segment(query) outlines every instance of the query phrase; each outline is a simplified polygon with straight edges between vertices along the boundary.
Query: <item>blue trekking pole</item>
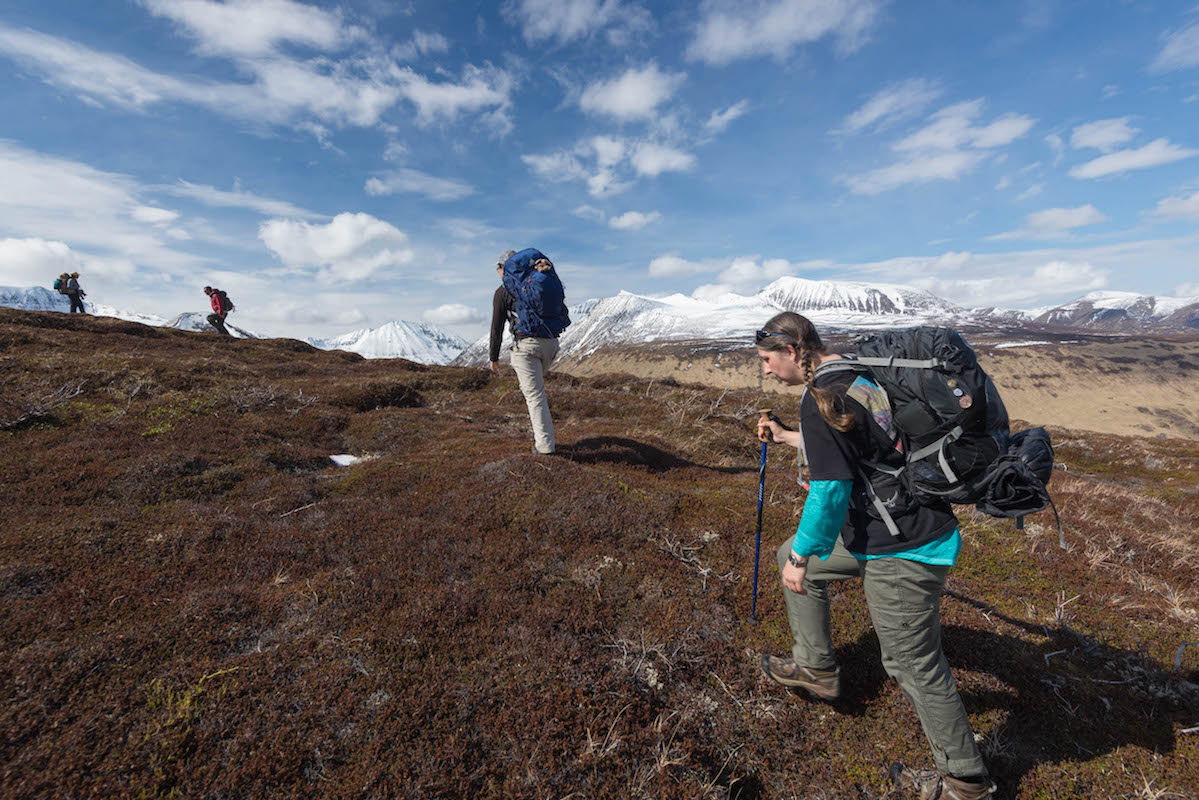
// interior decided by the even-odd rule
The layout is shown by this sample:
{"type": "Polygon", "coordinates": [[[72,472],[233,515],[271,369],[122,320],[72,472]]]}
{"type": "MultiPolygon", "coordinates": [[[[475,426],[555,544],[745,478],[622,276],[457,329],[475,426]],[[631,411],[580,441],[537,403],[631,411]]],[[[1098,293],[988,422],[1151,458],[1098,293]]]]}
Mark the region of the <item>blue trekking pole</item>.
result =
{"type": "MultiPolygon", "coordinates": [[[[751,610],[751,621],[756,621],[756,601],[758,586],[758,581],[760,546],[764,495],[764,488],[766,469],[767,443],[766,438],[762,438],[761,457],[759,473],[759,485],[755,545],[754,570],[751,610]]],[[[768,420],[770,413],[770,408],[760,410],[763,420],[768,420]]]]}

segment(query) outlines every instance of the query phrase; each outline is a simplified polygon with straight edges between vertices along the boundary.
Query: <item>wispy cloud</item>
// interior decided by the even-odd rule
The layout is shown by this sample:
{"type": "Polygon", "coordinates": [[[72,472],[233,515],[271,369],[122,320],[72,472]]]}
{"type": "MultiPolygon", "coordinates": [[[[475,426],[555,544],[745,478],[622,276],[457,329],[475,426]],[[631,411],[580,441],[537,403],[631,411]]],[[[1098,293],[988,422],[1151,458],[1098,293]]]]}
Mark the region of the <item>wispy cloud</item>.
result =
{"type": "Polygon", "coordinates": [[[629,188],[636,177],[654,177],[666,172],[686,172],[695,165],[695,156],[669,145],[652,141],[639,141],[607,136],[598,136],[578,143],[574,148],[546,154],[528,154],[521,157],[525,164],[536,174],[544,179],[555,182],[582,181],[587,184],[589,194],[595,197],[612,196],[629,188]]]}
{"type": "Polygon", "coordinates": [[[1158,72],[1167,72],[1199,66],[1199,21],[1177,30],[1168,32],[1163,35],[1163,46],[1150,66],[1150,70],[1158,72]]]}
{"type": "Polygon", "coordinates": [[[1025,115],[1010,113],[1002,115],[991,123],[981,126],[975,124],[975,120],[982,114],[983,100],[977,99],[949,106],[933,114],[929,124],[893,145],[893,149],[900,152],[938,150],[953,150],[963,147],[987,149],[1003,146],[1025,135],[1035,125],[1035,120],[1025,115]]]}
{"type": "Polygon", "coordinates": [[[655,210],[648,212],[629,211],[610,219],[608,223],[611,228],[618,230],[639,230],[661,219],[661,213],[655,210]]]}
{"type": "Polygon", "coordinates": [[[603,223],[606,219],[606,215],[602,210],[587,204],[582,204],[574,209],[571,213],[577,217],[588,220],[603,223]]]}
{"type": "MultiPolygon", "coordinates": [[[[221,114],[268,125],[292,125],[327,141],[328,126],[372,127],[380,123],[385,112],[405,100],[416,106],[418,121],[426,125],[440,120],[453,121],[463,114],[482,112],[495,115],[496,126],[502,133],[515,80],[508,71],[489,66],[464,65],[460,78],[435,81],[386,57],[382,43],[370,41],[340,59],[324,55],[305,60],[279,51],[266,56],[246,54],[287,41],[294,34],[253,29],[243,38],[217,48],[253,79],[243,83],[216,82],[166,75],[149,70],[122,56],[100,52],[66,39],[0,25],[0,51],[48,81],[92,101],[141,112],[156,104],[175,102],[201,106],[221,114]]],[[[330,46],[346,44],[346,36],[318,36],[312,43],[330,46]]],[[[201,48],[217,45],[208,28],[197,29],[201,48]]],[[[280,6],[291,10],[296,4],[283,2],[280,6]]]]}
{"type": "Polygon", "coordinates": [[[385,174],[381,177],[373,177],[367,180],[364,188],[367,193],[373,196],[383,196],[399,193],[411,193],[423,195],[433,200],[445,202],[457,200],[475,193],[474,187],[466,183],[452,179],[437,177],[411,168],[403,168],[385,174]]]}
{"type": "Polygon", "coordinates": [[[670,100],[685,79],[685,74],[664,72],[653,62],[641,68],[632,68],[611,79],[597,81],[587,86],[582,92],[579,99],[580,108],[585,112],[609,116],[621,120],[646,119],[653,117],[659,106],[670,100]]]}
{"type": "Polygon", "coordinates": [[[174,184],[153,186],[148,188],[157,193],[187,198],[212,207],[229,208],[239,208],[253,211],[265,216],[282,216],[307,219],[325,218],[325,215],[318,214],[285,201],[264,197],[242,189],[239,183],[235,183],[233,190],[222,190],[214,187],[181,180],[174,184]]]}
{"type": "Polygon", "coordinates": [[[695,35],[685,52],[688,59],[716,65],[724,65],[737,60],[768,55],[781,59],[800,46],[831,37],[842,51],[855,51],[865,40],[883,4],[882,0],[768,0],[752,4],[731,0],[703,0],[695,35]]]}
{"type": "Polygon", "coordinates": [[[395,46],[390,50],[390,54],[399,61],[411,61],[421,57],[448,52],[450,48],[448,39],[440,33],[417,30],[413,34],[412,38],[406,42],[395,46]]]}
{"type": "Polygon", "coordinates": [[[1131,125],[1131,117],[1124,117],[1100,120],[1076,126],[1071,134],[1071,146],[1077,149],[1090,148],[1106,153],[1111,152],[1118,146],[1133,139],[1139,130],[1131,125]]]}
{"type": "Polygon", "coordinates": [[[512,23],[520,27],[525,40],[532,43],[550,40],[558,44],[564,44],[607,29],[609,42],[618,45],[624,44],[636,33],[652,29],[653,21],[649,13],[639,6],[615,0],[508,0],[503,7],[504,14],[512,23]]]}
{"type": "Polygon", "coordinates": [[[1063,235],[1077,228],[1106,222],[1109,218],[1090,204],[1082,206],[1073,208],[1050,208],[1027,215],[1025,225],[1020,229],[988,237],[995,240],[1029,238],[1050,238],[1063,235]]]}
{"type": "Polygon", "coordinates": [[[1186,219],[1199,221],[1199,191],[1187,196],[1177,196],[1164,198],[1158,203],[1151,213],[1152,215],[1167,219],[1186,219]]]}
{"type": "Polygon", "coordinates": [[[272,219],[259,226],[259,238],[284,265],[294,270],[317,270],[317,278],[328,283],[361,280],[388,268],[400,268],[412,262],[415,257],[407,235],[390,224],[365,213],[341,213],[324,225],[286,219],[272,219]]]}
{"type": "Polygon", "coordinates": [[[643,142],[638,145],[633,153],[631,161],[634,168],[638,174],[652,177],[667,172],[684,172],[689,170],[695,165],[695,156],[670,146],[652,142],[643,142]]]}
{"type": "Polygon", "coordinates": [[[856,133],[869,128],[880,129],[894,122],[918,115],[933,101],[942,94],[941,88],[934,82],[924,79],[910,79],[886,87],[871,97],[860,107],[846,117],[841,126],[841,131],[847,133],[856,133]]]}
{"type": "Polygon", "coordinates": [[[1140,148],[1120,150],[1100,157],[1072,168],[1068,175],[1077,179],[1090,179],[1163,165],[1199,155],[1199,150],[1174,145],[1164,138],[1159,138],[1140,148]]]}
{"type": "Polygon", "coordinates": [[[847,182],[852,191],[859,194],[874,195],[908,184],[916,184],[939,180],[953,180],[973,170],[986,157],[980,152],[950,151],[910,159],[847,178],[847,182]]]}
{"type": "Polygon", "coordinates": [[[84,258],[104,258],[111,263],[118,258],[123,265],[133,262],[168,270],[193,268],[204,261],[199,257],[176,249],[161,216],[145,198],[156,192],[156,187],[146,187],[127,175],[102,171],[83,163],[47,155],[0,140],[0,173],[3,177],[4,191],[0,192],[0,215],[5,230],[11,237],[63,242],[84,258]]]}
{"type": "Polygon", "coordinates": [[[705,131],[710,134],[717,134],[723,132],[731,123],[745,114],[749,109],[749,104],[747,100],[742,100],[722,110],[714,110],[704,124],[705,131]]]}
{"type": "Polygon", "coordinates": [[[1026,135],[1036,121],[1023,114],[1007,113],[986,124],[977,124],[983,108],[983,100],[972,100],[951,105],[933,114],[924,126],[894,143],[891,149],[905,156],[902,161],[844,179],[851,190],[859,194],[874,195],[907,184],[916,184],[939,180],[954,180],[970,172],[989,156],[989,151],[1006,145],[1026,135]]]}

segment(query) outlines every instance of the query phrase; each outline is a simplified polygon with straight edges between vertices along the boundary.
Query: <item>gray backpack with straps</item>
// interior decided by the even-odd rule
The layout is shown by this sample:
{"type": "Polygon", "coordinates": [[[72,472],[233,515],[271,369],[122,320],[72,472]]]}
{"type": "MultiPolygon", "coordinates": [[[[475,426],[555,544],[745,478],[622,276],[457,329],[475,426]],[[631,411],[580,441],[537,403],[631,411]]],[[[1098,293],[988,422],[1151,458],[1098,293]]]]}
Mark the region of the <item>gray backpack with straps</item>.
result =
{"type": "Polygon", "coordinates": [[[1053,456],[1048,434],[1040,427],[1011,436],[1008,415],[996,387],[978,363],[976,355],[957,330],[926,326],[858,337],[858,355],[827,362],[816,370],[816,376],[847,371],[867,374],[886,393],[905,455],[905,465],[896,467],[864,462],[861,478],[875,512],[894,537],[900,534],[888,507],[900,489],[918,503],[975,504],[978,509],[992,516],[1015,517],[1022,524],[1022,517],[1053,505],[1045,485],[1052,472],[1053,456]],[[878,483],[885,483],[890,490],[880,497],[878,483]]]}

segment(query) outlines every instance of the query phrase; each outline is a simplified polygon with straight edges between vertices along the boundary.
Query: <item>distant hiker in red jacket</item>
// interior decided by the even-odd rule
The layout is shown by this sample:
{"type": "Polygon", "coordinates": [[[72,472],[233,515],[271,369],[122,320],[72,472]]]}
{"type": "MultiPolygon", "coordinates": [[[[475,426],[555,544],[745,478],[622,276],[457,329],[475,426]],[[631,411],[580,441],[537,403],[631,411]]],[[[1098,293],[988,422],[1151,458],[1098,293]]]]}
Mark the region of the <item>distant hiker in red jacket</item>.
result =
{"type": "Polygon", "coordinates": [[[210,302],[214,313],[208,315],[207,320],[218,332],[226,336],[232,336],[225,325],[224,320],[232,306],[224,292],[206,285],[203,290],[205,294],[209,296],[210,302]]]}

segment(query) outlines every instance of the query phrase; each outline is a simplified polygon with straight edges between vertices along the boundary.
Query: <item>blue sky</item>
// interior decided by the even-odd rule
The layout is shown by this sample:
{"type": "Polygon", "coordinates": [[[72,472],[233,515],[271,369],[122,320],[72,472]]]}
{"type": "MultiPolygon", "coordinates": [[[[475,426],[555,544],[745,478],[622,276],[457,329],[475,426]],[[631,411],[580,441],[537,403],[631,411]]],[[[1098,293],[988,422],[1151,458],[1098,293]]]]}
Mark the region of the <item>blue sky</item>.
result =
{"type": "Polygon", "coordinates": [[[203,284],[225,287],[238,303],[238,324],[277,335],[326,335],[397,319],[433,321],[471,338],[484,330],[500,251],[535,245],[558,265],[572,302],[618,292],[752,293],[781,275],[912,284],[967,306],[1038,307],[1100,289],[1199,295],[1199,5],[1128,0],[979,3],[864,0],[706,0],[686,4],[599,0],[506,0],[501,3],[253,0],[112,0],[106,3],[16,0],[0,14],[0,285],[47,285],[63,270],[78,269],[93,301],[165,316],[206,307],[203,284]]]}

